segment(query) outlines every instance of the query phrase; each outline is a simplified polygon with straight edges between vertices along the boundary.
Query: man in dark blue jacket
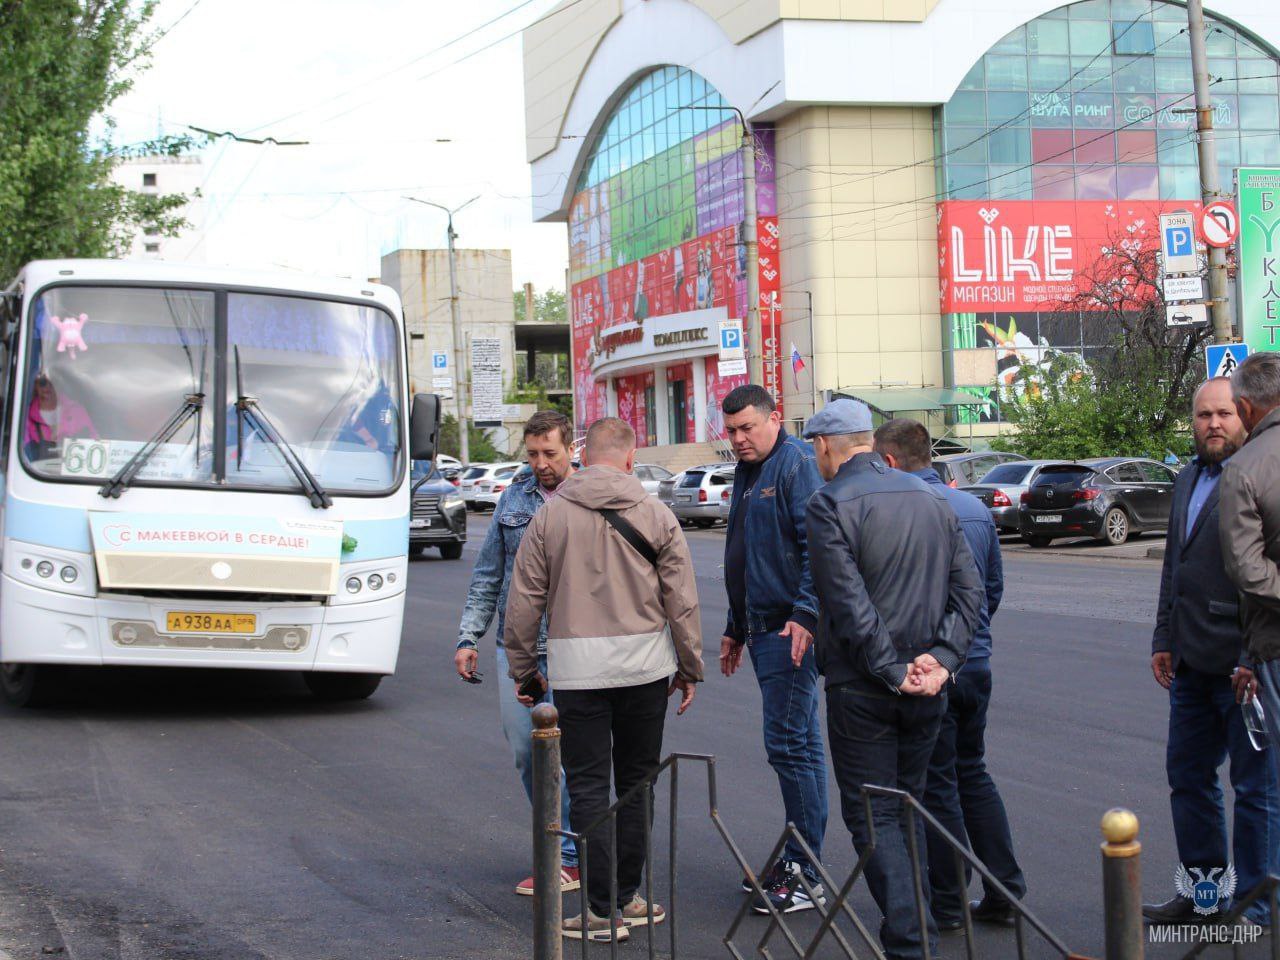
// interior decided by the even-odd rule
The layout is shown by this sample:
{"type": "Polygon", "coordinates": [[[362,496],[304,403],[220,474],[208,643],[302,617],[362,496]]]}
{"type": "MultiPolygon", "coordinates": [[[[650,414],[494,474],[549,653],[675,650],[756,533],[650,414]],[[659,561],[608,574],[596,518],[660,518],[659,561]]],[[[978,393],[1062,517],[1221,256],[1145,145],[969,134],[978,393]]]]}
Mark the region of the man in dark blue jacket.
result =
{"type": "MultiPolygon", "coordinates": [[[[812,497],[806,514],[814,581],[822,613],[816,655],[825,679],[829,738],[843,816],[859,856],[866,852],[873,836],[861,790],[865,783],[895,788],[922,800],[929,762],[946,708],[946,681],[961,670],[985,601],[982,584],[956,518],[942,493],[918,478],[890,469],[872,449],[871,416],[864,404],[837,399],[809,421],[804,436],[814,438],[819,468],[829,483],[812,497]]],[[[901,802],[895,798],[874,795],[869,803],[876,844],[864,867],[867,883],[885,918],[879,935],[887,958],[913,960],[922,956],[925,942],[936,956],[936,925],[926,909],[922,931],[901,802]]],[[[917,849],[924,850],[923,823],[917,818],[917,849]]],[[[929,898],[928,876],[922,876],[923,894],[929,898]]]]}
{"type": "MultiPolygon", "coordinates": [[[[1226,573],[1219,531],[1219,478],[1226,463],[1245,441],[1245,428],[1233,403],[1230,379],[1215,377],[1200,387],[1193,400],[1193,435],[1198,456],[1177,476],[1171,508],[1152,651],[1152,668],[1156,681],[1169,691],[1170,714],[1166,762],[1175,835],[1181,868],[1208,872],[1228,867],[1228,840],[1218,768],[1229,756],[1234,805],[1231,857],[1237,878],[1236,893],[1245,894],[1267,875],[1280,849],[1280,800],[1270,747],[1258,752],[1250,745],[1239,702],[1257,687],[1238,622],[1238,592],[1226,573]]],[[[1143,905],[1144,916],[1153,924],[1202,922],[1191,899],[1176,895],[1165,903],[1143,905]]],[[[1268,924],[1269,910],[1265,899],[1248,910],[1249,919],[1268,924]]]]}
{"type": "MultiPolygon", "coordinates": [[[[948,691],[948,704],[929,766],[924,802],[930,811],[955,838],[966,841],[977,857],[1014,896],[1023,898],[1026,888],[1025,879],[1016,859],[1005,805],[985,765],[985,733],[992,686],[990,621],[998,607],[1004,591],[1002,557],[997,531],[988,508],[972,494],[946,486],[932,466],[932,444],[927,428],[918,421],[899,417],[880,426],[875,433],[875,449],[891,467],[913,474],[943,494],[956,516],[985,588],[985,599],[965,664],[948,691]]],[[[954,931],[962,929],[962,898],[966,896],[968,872],[963,881],[957,873],[954,853],[932,832],[928,837],[932,912],[941,931],[954,931]]],[[[984,881],[984,899],[971,905],[973,920],[1012,925],[1012,905],[984,881]]]]}
{"type": "MultiPolygon", "coordinates": [[[[727,530],[724,569],[730,610],[720,652],[721,672],[730,677],[739,666],[744,646],[748,650],[762,694],[764,738],[767,756],[779,779],[787,822],[793,823],[815,856],[820,858],[828,813],[826,771],[819,716],[817,668],[811,647],[818,611],[809,567],[805,507],[821,482],[810,446],[786,433],[772,397],[759,385],[746,385],[729,392],[722,404],[726,432],[738,458],[727,530]]],[[[803,872],[819,898],[822,892],[815,869],[798,844],[789,839],[781,858],[760,881],[774,907],[787,913],[815,906],[799,876],[803,872]]],[[[756,912],[769,913],[763,902],[755,904],[756,912]]]]}

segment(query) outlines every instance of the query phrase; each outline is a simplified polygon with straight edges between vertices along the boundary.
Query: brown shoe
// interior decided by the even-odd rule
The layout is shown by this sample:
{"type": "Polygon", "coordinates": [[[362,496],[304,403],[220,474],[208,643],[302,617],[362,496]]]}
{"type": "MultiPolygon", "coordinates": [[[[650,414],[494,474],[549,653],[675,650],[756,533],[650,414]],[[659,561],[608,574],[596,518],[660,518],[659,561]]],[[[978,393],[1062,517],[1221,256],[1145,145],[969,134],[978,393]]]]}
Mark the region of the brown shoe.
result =
{"type": "Polygon", "coordinates": [[[628,928],[648,925],[652,911],[652,921],[655,925],[664,922],[666,918],[666,911],[661,905],[653,904],[651,912],[648,903],[637,893],[627,905],[621,911],[623,922],[628,928]]]}
{"type": "MultiPolygon", "coordinates": [[[[596,915],[588,910],[588,918],[586,939],[595,942],[609,942],[611,938],[610,931],[612,925],[614,939],[620,942],[629,939],[630,932],[622,917],[615,917],[613,921],[596,915]]],[[[582,919],[580,915],[564,919],[562,927],[563,937],[579,940],[584,939],[582,919]]]]}

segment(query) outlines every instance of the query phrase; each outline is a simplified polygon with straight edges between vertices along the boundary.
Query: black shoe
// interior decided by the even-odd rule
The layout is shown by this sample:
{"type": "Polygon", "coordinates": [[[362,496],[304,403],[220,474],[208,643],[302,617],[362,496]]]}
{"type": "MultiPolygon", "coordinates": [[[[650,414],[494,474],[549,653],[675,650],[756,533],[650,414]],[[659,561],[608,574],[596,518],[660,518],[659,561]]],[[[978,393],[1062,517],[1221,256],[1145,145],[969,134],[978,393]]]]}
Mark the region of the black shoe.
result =
{"type": "Polygon", "coordinates": [[[1194,902],[1186,897],[1176,896],[1162,904],[1143,904],[1142,909],[1143,917],[1147,922],[1158,925],[1195,924],[1203,923],[1205,918],[1195,913],[1194,902]]]}
{"type": "Polygon", "coordinates": [[[962,919],[939,919],[935,918],[935,922],[938,929],[939,933],[943,935],[964,933],[964,924],[962,919]]]}
{"type": "MultiPolygon", "coordinates": [[[[822,884],[814,880],[809,881],[814,895],[812,899],[800,879],[801,866],[793,861],[781,861],[770,884],[764,886],[765,896],[774,909],[783,914],[814,909],[816,904],[825,905],[826,901],[822,884]]],[[[753,905],[753,911],[758,914],[766,915],[770,914],[769,906],[758,898],[753,905]]]]}
{"type": "Polygon", "coordinates": [[[985,897],[982,901],[971,901],[970,906],[970,914],[973,921],[1009,927],[1014,927],[1016,912],[1012,905],[1006,902],[998,902],[985,897]]]}

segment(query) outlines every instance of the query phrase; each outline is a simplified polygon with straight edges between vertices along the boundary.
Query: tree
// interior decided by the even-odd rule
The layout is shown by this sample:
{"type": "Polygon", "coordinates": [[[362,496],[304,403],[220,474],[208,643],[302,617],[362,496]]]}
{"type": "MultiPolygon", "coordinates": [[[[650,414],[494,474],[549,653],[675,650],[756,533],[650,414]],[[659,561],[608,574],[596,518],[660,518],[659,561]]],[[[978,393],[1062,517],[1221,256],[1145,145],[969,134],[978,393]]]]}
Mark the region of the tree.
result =
{"type": "MultiPolygon", "coordinates": [[[[506,458],[493,444],[489,436],[485,431],[470,424],[468,433],[470,458],[472,462],[482,463],[502,461],[506,458]]],[[[437,444],[439,452],[456,458],[460,456],[459,430],[457,418],[451,414],[445,414],[441,421],[437,444]]]]}
{"type": "MultiPolygon", "coordinates": [[[[562,290],[550,289],[540,293],[535,292],[534,301],[534,314],[536,322],[563,324],[567,323],[567,307],[565,294],[562,290]]],[[[516,322],[521,323],[525,322],[526,299],[524,288],[513,292],[513,309],[516,322]]]]}
{"type": "Polygon", "coordinates": [[[0,278],[8,279],[28,260],[47,257],[100,257],[118,254],[139,225],[155,233],[171,235],[186,225],[177,210],[187,201],[183,195],[146,195],[128,190],[109,179],[114,165],[124,156],[152,153],[179,153],[194,145],[190,137],[166,138],[118,150],[109,142],[114,127],[107,121],[105,134],[97,139],[89,132],[94,119],[131,87],[133,74],[145,64],[151,41],[143,30],[155,7],[151,0],[0,0],[0,222],[0,278]]]}
{"type": "Polygon", "coordinates": [[[1084,317],[1094,332],[1085,339],[1108,346],[1084,362],[1078,355],[1047,348],[1040,364],[1023,366],[1001,399],[1002,413],[1019,431],[1003,438],[995,445],[1035,458],[1076,458],[1111,455],[1145,455],[1159,458],[1188,451],[1191,396],[1204,378],[1203,345],[1212,333],[1207,327],[1167,326],[1160,284],[1161,268],[1157,246],[1131,227],[1114,231],[1097,262],[1076,274],[1078,294],[1060,302],[1055,312],[1084,317]]]}

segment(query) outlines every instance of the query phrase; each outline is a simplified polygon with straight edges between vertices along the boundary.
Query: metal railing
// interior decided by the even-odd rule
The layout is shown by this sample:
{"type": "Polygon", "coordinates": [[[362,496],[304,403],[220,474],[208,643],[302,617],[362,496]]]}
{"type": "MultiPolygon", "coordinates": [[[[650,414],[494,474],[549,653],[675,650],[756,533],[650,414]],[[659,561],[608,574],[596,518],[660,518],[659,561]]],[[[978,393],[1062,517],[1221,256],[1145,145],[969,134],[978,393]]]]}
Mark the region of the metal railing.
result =
{"type": "MultiPolygon", "coordinates": [[[[588,894],[590,871],[587,837],[607,828],[610,857],[609,904],[618,904],[617,849],[617,812],[640,796],[644,823],[644,897],[650,907],[644,927],[647,931],[647,956],[654,960],[658,944],[655,916],[652,850],[653,787],[669,771],[668,880],[666,891],[667,956],[679,959],[677,876],[679,859],[678,796],[680,765],[694,763],[706,769],[708,817],[755,894],[744,899],[722,941],[734,960],[746,960],[748,953],[772,960],[771,942],[780,937],[798,959],[809,960],[826,941],[834,942],[848,959],[861,956],[836,921],[846,919],[871,957],[885,960],[877,941],[850,903],[852,892],[877,846],[871,801],[877,797],[899,802],[911,861],[916,910],[922,930],[926,929],[929,908],[924,891],[927,866],[918,836],[919,825],[942,839],[951,850],[962,888],[967,887],[971,870],[1012,907],[1017,958],[1026,960],[1029,934],[1034,934],[1055,955],[1068,960],[1078,957],[908,792],[865,784],[862,793],[870,836],[846,882],[838,886],[790,822],[773,847],[760,874],[753,870],[719,813],[714,755],[671,753],[645,779],[620,796],[601,816],[572,832],[560,825],[559,733],[555,708],[545,703],[534,710],[534,960],[562,960],[561,837],[578,844],[583,958],[588,957],[590,904],[588,894]],[[821,921],[815,933],[802,937],[787,924],[784,914],[766,897],[761,877],[779,859],[788,841],[794,841],[814,866],[824,887],[839,892],[831,902],[825,904],[812,882],[801,873],[799,882],[814,903],[821,921]],[[770,920],[753,947],[739,945],[744,921],[754,902],[766,904],[770,920]]],[[[968,960],[979,957],[967,898],[961,899],[968,960]]],[[[611,960],[617,956],[616,924],[610,922],[607,933],[611,960]]],[[[1108,960],[1141,956],[1141,938],[1137,939],[1138,954],[1107,952],[1108,960]]],[[[932,960],[926,937],[922,937],[924,960],[932,960]]],[[[1140,900],[1135,901],[1139,927],[1141,923],[1140,900]]],[[[986,945],[980,956],[993,956],[986,945]]]]}
{"type": "MultiPolygon", "coordinates": [[[[1270,957],[1274,960],[1280,960],[1280,939],[1274,932],[1275,918],[1280,915],[1280,877],[1271,874],[1265,878],[1243,897],[1233,900],[1232,908],[1218,923],[1210,925],[1198,925],[1198,931],[1206,931],[1215,928],[1227,934],[1233,948],[1233,958],[1240,958],[1245,939],[1242,935],[1246,928],[1239,927],[1247,909],[1264,900],[1269,904],[1273,930],[1269,931],[1270,937],[1270,957]]],[[[1213,945],[1221,945],[1226,941],[1220,936],[1211,936],[1201,932],[1192,949],[1183,955],[1182,960],[1191,960],[1213,945]]],[[[1256,942],[1263,932],[1259,929],[1257,938],[1251,938],[1251,942],[1256,942]]]]}

